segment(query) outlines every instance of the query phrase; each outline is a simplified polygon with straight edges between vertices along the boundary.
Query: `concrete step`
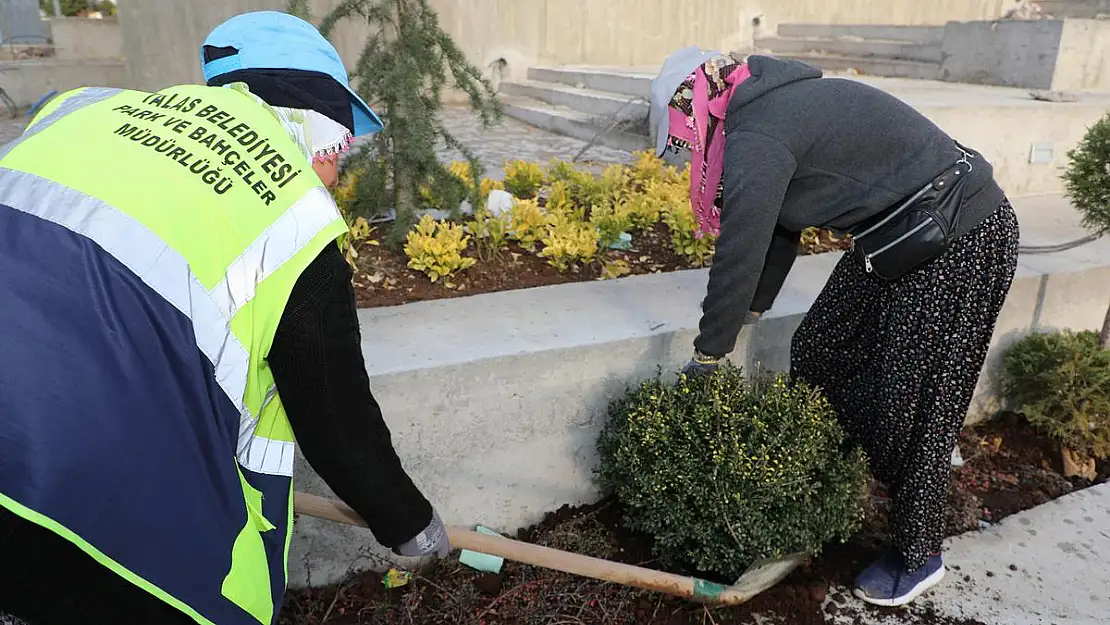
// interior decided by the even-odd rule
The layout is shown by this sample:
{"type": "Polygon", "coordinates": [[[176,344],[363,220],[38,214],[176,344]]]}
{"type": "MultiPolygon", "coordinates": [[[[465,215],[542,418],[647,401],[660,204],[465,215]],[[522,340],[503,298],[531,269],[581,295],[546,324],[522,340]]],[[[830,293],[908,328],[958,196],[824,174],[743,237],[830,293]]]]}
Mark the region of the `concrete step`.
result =
{"type": "Polygon", "coordinates": [[[1110,16],[1110,0],[1040,0],[1036,3],[1041,7],[1042,13],[1058,19],[1069,18],[1096,18],[1102,16],[1110,16]]]}
{"type": "Polygon", "coordinates": [[[874,57],[862,57],[809,53],[801,54],[777,55],[781,58],[791,58],[808,64],[828,72],[853,71],[869,76],[928,80],[937,80],[940,68],[939,63],[935,63],[874,57]]]}
{"type": "Polygon", "coordinates": [[[778,36],[792,38],[838,38],[847,37],[867,39],[938,44],[942,43],[944,34],[944,26],[851,25],[807,24],[783,24],[778,27],[778,36]]]}
{"type": "Polygon", "coordinates": [[[526,97],[548,104],[565,107],[588,116],[631,122],[640,122],[648,117],[648,104],[641,100],[637,100],[638,96],[631,96],[565,86],[560,84],[531,81],[522,82],[505,82],[500,85],[500,92],[505,95],[526,97]]]}
{"type": "Polygon", "coordinates": [[[646,99],[650,97],[650,86],[653,76],[649,74],[630,73],[617,70],[603,70],[592,68],[562,67],[552,68],[534,67],[528,69],[528,79],[535,82],[554,83],[581,89],[586,89],[627,96],[638,96],[646,99]]]}
{"type": "MultiPolygon", "coordinates": [[[[507,96],[502,98],[505,114],[540,129],[585,141],[594,140],[598,133],[610,125],[596,117],[560,106],[548,104],[520,96],[507,96]]],[[[597,138],[596,143],[613,149],[633,152],[646,149],[650,146],[645,125],[631,125],[619,126],[597,138]]]]}
{"type": "Polygon", "coordinates": [[[926,44],[914,42],[887,40],[831,38],[764,37],[755,39],[756,48],[769,50],[773,54],[821,53],[852,57],[873,57],[938,63],[943,59],[941,43],[926,44]]]}

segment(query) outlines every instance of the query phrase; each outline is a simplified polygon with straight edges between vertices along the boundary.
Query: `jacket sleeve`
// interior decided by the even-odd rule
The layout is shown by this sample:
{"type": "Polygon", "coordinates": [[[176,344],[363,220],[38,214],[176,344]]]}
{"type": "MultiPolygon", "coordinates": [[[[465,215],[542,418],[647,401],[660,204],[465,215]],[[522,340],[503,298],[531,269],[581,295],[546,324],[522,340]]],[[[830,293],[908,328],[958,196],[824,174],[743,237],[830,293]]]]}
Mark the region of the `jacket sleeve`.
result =
{"type": "Polygon", "coordinates": [[[776,225],[750,309],[752,312],[763,313],[772,307],[799,253],[801,233],[789,231],[780,225],[776,225]]]}
{"type": "MultiPolygon", "coordinates": [[[[727,135],[723,181],[724,191],[720,231],[709,276],[707,292],[695,347],[704,354],[721,358],[733,350],[745,317],[753,307],[769,253],[779,257],[786,245],[772,246],[785,193],[796,167],[796,162],[790,150],[778,140],[753,132],[738,132],[727,135]]],[[[761,304],[767,301],[766,292],[777,294],[786,273],[777,268],[766,276],[761,304]]]]}
{"type": "Polygon", "coordinates": [[[378,541],[391,549],[409,540],[423,530],[432,520],[432,507],[407,474],[393,446],[390,433],[371,391],[360,344],[361,340],[350,270],[337,247],[330,244],[299,277],[284,311],[268,357],[277,388],[303,455],[330,488],[365,519],[378,541]]]}

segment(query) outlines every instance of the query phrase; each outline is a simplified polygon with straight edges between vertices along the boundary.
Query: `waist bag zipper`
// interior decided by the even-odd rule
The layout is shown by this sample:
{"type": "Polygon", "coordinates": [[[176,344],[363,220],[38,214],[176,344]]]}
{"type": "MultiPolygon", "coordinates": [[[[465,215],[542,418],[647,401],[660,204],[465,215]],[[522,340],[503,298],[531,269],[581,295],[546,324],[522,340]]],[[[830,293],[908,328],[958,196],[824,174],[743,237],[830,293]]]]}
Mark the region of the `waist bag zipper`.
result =
{"type": "MultiPolygon", "coordinates": [[[[910,206],[928,192],[933,185],[932,181],[921,189],[888,216],[879,222],[853,238],[850,247],[850,251],[854,251],[856,242],[884,225],[899,215],[910,206]]],[[[917,233],[929,223],[923,222],[891,242],[868,254],[864,258],[865,271],[869,274],[873,272],[872,258],[877,256],[897,245],[909,237],[917,233]]],[[[970,161],[974,156],[957,144],[957,148],[961,151],[962,155],[955,165],[965,164],[968,166],[968,174],[974,168],[970,161]]],[[[957,169],[954,174],[958,176],[961,172],[957,169]]]]}

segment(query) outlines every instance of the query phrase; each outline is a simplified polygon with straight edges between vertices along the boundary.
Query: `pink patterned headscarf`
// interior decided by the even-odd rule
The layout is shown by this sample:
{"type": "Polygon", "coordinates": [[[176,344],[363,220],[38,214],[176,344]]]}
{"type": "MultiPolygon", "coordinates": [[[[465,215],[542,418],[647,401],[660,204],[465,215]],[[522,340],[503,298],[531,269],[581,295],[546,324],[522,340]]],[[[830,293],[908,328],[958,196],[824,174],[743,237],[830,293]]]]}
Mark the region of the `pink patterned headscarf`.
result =
{"type": "Polygon", "coordinates": [[[725,146],[723,123],[733,91],[751,75],[747,65],[723,54],[713,58],[697,68],[679,87],[669,106],[669,144],[675,147],[689,149],[692,153],[690,197],[691,206],[698,220],[696,235],[700,238],[707,233],[715,236],[719,234],[722,187],[723,158],[725,146]]]}

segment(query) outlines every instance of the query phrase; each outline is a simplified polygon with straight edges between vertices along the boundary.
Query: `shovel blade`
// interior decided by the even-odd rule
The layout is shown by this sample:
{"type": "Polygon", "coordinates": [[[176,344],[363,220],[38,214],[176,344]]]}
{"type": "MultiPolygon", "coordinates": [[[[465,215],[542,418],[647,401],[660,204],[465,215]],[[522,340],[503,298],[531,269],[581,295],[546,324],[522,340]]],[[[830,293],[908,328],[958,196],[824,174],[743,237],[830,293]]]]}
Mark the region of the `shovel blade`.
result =
{"type": "Polygon", "coordinates": [[[764,559],[752,564],[729,589],[751,597],[772,587],[781,581],[797,568],[809,560],[809,555],[805,553],[797,553],[774,559],[764,559]]]}

